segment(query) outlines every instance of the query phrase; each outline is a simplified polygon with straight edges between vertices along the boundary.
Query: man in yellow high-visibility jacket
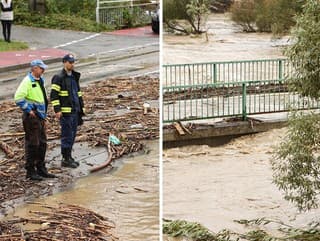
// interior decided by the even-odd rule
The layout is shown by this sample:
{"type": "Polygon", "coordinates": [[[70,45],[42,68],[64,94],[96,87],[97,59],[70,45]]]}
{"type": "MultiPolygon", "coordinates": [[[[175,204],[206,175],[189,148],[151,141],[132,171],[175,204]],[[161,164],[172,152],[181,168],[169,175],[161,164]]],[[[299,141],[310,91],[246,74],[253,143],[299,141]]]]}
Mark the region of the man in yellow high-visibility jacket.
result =
{"type": "Polygon", "coordinates": [[[33,60],[31,63],[31,70],[19,85],[14,97],[16,104],[22,109],[23,113],[22,117],[25,134],[25,158],[26,162],[25,167],[27,171],[26,177],[30,179],[39,181],[43,180],[43,177],[50,178],[56,177],[55,175],[48,172],[45,166],[45,157],[47,145],[46,126],[45,122],[47,110],[48,102],[44,85],[44,80],[42,76],[47,67],[42,60],[33,60]]]}

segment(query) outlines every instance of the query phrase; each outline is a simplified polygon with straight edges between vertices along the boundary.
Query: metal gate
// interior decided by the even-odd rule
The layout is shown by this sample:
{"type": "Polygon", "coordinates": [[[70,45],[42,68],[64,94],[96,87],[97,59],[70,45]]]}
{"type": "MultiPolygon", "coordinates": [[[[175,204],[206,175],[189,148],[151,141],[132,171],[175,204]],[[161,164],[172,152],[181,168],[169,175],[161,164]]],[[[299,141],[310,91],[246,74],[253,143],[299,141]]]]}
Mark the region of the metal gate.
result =
{"type": "Polygon", "coordinates": [[[156,10],[159,5],[159,0],[155,1],[143,0],[97,0],[96,15],[96,21],[99,23],[104,23],[110,25],[120,26],[124,26],[130,24],[136,24],[134,25],[140,24],[142,25],[151,23],[151,19],[152,13],[156,11],[156,10]],[[131,22],[134,21],[134,23],[131,22]]]}

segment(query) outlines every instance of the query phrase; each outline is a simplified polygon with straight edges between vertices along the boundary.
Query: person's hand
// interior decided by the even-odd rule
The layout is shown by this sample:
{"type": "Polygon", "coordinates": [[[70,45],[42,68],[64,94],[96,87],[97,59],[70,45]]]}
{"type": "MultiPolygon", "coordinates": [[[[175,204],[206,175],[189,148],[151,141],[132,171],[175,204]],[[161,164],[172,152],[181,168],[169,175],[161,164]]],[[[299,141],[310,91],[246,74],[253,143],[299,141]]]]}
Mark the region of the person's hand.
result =
{"type": "Polygon", "coordinates": [[[32,110],[29,112],[29,115],[33,118],[37,117],[36,116],[35,112],[32,110]]]}
{"type": "Polygon", "coordinates": [[[55,112],[55,117],[59,120],[60,120],[62,116],[62,112],[57,112],[56,114],[55,112]]]}

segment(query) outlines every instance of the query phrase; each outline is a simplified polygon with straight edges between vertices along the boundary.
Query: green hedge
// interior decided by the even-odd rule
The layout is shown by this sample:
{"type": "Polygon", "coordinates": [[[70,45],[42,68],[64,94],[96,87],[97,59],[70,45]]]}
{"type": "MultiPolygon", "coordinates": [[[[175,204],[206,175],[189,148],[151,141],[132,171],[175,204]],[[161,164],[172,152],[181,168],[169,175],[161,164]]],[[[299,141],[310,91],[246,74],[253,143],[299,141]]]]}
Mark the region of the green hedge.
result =
{"type": "Polygon", "coordinates": [[[113,28],[104,24],[97,24],[95,21],[95,13],[96,1],[90,0],[46,0],[46,14],[42,15],[36,12],[32,12],[29,10],[28,1],[24,0],[15,0],[14,5],[15,24],[19,24],[29,26],[49,28],[58,29],[65,29],[83,31],[96,32],[105,31],[113,28]]]}

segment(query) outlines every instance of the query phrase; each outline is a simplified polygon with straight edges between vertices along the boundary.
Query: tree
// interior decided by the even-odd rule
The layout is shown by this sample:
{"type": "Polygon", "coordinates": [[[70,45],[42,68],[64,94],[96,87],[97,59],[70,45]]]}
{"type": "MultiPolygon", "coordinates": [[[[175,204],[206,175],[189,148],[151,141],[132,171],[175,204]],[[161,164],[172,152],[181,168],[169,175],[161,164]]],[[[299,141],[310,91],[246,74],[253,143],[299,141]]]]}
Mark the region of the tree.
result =
{"type": "MultiPolygon", "coordinates": [[[[284,191],[286,199],[292,201],[301,210],[307,210],[318,206],[320,190],[320,119],[319,114],[313,113],[306,115],[302,113],[295,112],[290,116],[288,134],[285,139],[276,150],[274,158],[271,162],[274,174],[273,180],[280,190],[284,191]]],[[[304,7],[303,13],[295,19],[297,23],[292,32],[292,38],[293,44],[287,48],[285,53],[288,57],[293,66],[292,75],[293,77],[288,80],[292,91],[304,96],[319,100],[320,94],[320,65],[319,61],[320,51],[320,1],[316,0],[308,0],[304,7]]]]}
{"type": "Polygon", "coordinates": [[[164,0],[163,4],[164,8],[163,13],[163,20],[167,27],[175,31],[181,32],[187,34],[193,33],[197,34],[205,32],[205,28],[204,28],[207,18],[209,11],[209,0],[164,0]]]}

